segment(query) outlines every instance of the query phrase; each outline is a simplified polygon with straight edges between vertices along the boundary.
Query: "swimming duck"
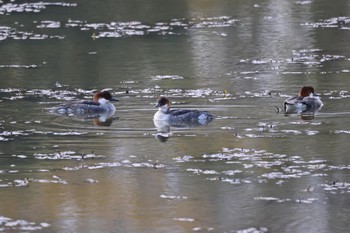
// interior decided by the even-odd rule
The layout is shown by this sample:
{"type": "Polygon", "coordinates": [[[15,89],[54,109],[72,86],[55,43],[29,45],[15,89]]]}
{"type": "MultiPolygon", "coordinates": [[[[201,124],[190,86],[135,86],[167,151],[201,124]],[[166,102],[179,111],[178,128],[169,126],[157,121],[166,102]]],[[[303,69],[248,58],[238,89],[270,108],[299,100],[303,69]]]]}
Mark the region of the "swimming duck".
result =
{"type": "Polygon", "coordinates": [[[156,108],[157,106],[158,110],[154,115],[154,121],[157,126],[161,122],[176,126],[176,125],[183,126],[200,125],[204,125],[210,122],[214,118],[212,114],[211,114],[206,111],[193,110],[185,109],[180,109],[170,110],[170,100],[166,97],[160,96],[157,101],[156,108]]]}
{"type": "Polygon", "coordinates": [[[285,100],[283,104],[284,112],[288,114],[290,113],[294,113],[315,112],[320,109],[323,105],[322,101],[319,97],[315,92],[314,88],[311,86],[303,86],[300,90],[298,95],[296,96],[291,97],[285,100]]]}
{"type": "Polygon", "coordinates": [[[114,98],[110,92],[106,91],[97,91],[93,96],[93,100],[91,101],[82,101],[70,102],[59,105],[60,106],[55,107],[55,111],[60,114],[71,114],[75,115],[96,114],[105,114],[112,115],[116,110],[115,106],[110,102],[113,101],[118,101],[118,100],[114,98]]]}

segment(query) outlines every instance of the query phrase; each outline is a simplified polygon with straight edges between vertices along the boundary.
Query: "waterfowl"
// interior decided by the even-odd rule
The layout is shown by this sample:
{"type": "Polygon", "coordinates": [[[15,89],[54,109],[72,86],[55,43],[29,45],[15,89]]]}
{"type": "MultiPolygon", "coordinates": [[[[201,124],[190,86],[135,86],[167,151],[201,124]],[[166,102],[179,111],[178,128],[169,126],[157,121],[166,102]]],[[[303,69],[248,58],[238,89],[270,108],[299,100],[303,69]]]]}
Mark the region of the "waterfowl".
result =
{"type": "Polygon", "coordinates": [[[213,115],[206,111],[195,110],[185,109],[178,109],[170,110],[170,100],[164,96],[160,96],[157,101],[156,108],[157,106],[158,110],[154,115],[154,120],[155,124],[161,122],[167,123],[171,125],[204,125],[210,122],[214,117],[213,115]]]}
{"type": "Polygon", "coordinates": [[[294,96],[289,98],[284,101],[283,106],[284,112],[288,114],[289,113],[298,113],[311,112],[315,112],[319,110],[323,105],[323,104],[320,98],[315,92],[315,91],[314,87],[310,86],[303,86],[300,90],[297,96],[294,96]]]}
{"type": "Polygon", "coordinates": [[[71,114],[75,115],[92,114],[105,114],[112,115],[116,110],[115,106],[110,102],[113,101],[117,101],[119,100],[115,99],[109,91],[97,91],[93,96],[93,100],[91,101],[77,101],[65,103],[58,106],[54,108],[56,113],[63,114],[71,114]]]}

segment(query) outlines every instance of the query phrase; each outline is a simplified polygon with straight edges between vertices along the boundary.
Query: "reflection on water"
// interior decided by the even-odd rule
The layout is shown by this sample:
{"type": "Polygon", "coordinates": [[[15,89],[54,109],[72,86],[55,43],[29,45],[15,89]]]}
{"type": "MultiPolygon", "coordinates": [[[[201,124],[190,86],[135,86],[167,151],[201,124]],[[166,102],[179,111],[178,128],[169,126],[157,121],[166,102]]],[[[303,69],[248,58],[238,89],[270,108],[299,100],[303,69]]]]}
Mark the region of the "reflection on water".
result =
{"type": "Polygon", "coordinates": [[[350,62],[348,40],[349,21],[347,1],[290,1],[282,3],[270,0],[256,3],[248,1],[147,1],[120,1],[88,2],[79,0],[59,2],[33,2],[27,3],[0,1],[0,131],[0,190],[3,200],[0,204],[0,231],[105,232],[121,231],[126,232],[346,232],[348,219],[349,172],[348,143],[350,133],[348,75],[350,62]],[[120,99],[113,115],[86,116],[56,115],[46,110],[67,101],[89,100],[94,90],[108,89],[120,99]],[[174,108],[208,110],[215,116],[215,120],[204,126],[160,124],[153,121],[154,103],[159,95],[165,95],[174,100],[174,108]],[[283,109],[283,102],[303,85],[314,85],[325,106],[311,114],[276,114],[276,109],[283,109]]]}

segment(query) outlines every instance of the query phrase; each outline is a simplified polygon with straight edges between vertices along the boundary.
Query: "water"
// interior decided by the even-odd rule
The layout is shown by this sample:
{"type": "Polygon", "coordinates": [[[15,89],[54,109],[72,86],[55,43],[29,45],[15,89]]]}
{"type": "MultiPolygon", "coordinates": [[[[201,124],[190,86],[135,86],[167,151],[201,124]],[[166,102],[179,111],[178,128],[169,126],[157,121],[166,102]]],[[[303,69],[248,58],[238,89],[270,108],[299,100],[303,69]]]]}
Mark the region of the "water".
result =
{"type": "Polygon", "coordinates": [[[0,230],[19,232],[289,232],[346,232],[348,228],[348,196],[350,192],[348,146],[350,128],[349,79],[349,3],[345,1],[290,1],[282,3],[275,1],[161,1],[108,1],[89,3],[83,1],[9,2],[0,3],[0,189],[2,200],[0,204],[0,230]],[[188,128],[171,128],[165,138],[157,138],[157,131],[152,120],[158,95],[166,95],[171,98],[174,108],[193,108],[210,111],[217,118],[207,126],[188,128]],[[100,125],[96,120],[60,116],[50,113],[47,109],[68,100],[90,99],[93,91],[106,88],[121,100],[116,103],[117,112],[109,122],[100,125]],[[284,100],[297,92],[302,85],[314,85],[325,106],[310,120],[297,115],[276,114],[276,106],[280,108],[284,100]]]}

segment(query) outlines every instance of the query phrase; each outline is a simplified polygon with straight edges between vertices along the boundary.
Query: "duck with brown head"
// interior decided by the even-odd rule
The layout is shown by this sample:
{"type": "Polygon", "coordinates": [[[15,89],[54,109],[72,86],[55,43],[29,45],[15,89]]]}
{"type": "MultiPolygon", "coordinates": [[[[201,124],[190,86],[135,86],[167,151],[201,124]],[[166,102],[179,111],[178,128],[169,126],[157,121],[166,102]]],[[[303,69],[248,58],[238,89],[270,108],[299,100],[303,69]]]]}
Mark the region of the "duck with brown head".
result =
{"type": "Polygon", "coordinates": [[[300,90],[298,95],[296,96],[291,97],[285,100],[283,104],[284,112],[288,114],[293,113],[302,113],[306,112],[313,113],[319,110],[323,105],[323,104],[320,98],[315,92],[315,91],[314,87],[310,86],[303,86],[300,90]]]}
{"type": "Polygon", "coordinates": [[[99,91],[94,94],[93,99],[92,101],[78,101],[65,103],[55,107],[55,112],[59,113],[60,114],[71,114],[75,115],[90,114],[104,114],[108,113],[108,114],[112,115],[116,110],[115,106],[110,102],[113,101],[117,101],[119,100],[115,99],[109,91],[99,91]]]}

